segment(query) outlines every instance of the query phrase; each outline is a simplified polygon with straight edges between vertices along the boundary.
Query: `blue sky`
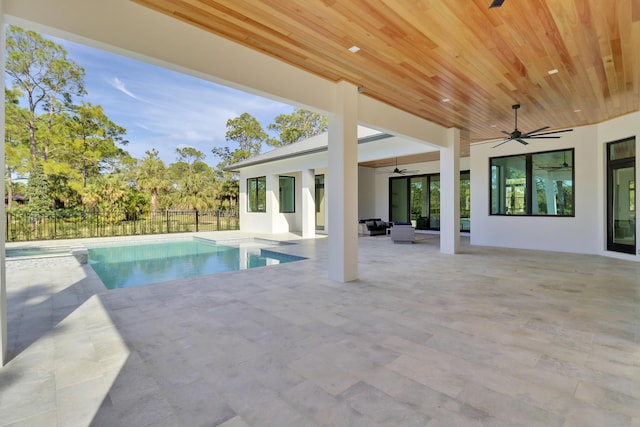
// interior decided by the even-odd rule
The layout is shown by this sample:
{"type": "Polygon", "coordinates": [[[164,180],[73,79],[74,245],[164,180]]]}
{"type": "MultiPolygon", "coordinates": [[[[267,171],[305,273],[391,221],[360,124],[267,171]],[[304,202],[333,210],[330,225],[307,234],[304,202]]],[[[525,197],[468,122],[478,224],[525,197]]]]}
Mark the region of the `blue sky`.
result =
{"type": "MultiPolygon", "coordinates": [[[[68,57],[85,69],[85,85],[88,93],[83,100],[102,107],[111,121],[127,129],[125,139],[130,142],[125,148],[133,157],[142,158],[147,150],[155,148],[160,152],[160,157],[168,164],[176,161],[175,148],[185,146],[192,146],[206,154],[206,162],[214,167],[219,161],[210,153],[213,147],[234,146],[225,140],[226,121],[246,112],[257,118],[265,130],[277,115],[294,111],[291,106],[132,59],[68,41],[45,36],[62,45],[68,51],[68,57]]],[[[263,152],[270,147],[263,146],[263,152]]]]}

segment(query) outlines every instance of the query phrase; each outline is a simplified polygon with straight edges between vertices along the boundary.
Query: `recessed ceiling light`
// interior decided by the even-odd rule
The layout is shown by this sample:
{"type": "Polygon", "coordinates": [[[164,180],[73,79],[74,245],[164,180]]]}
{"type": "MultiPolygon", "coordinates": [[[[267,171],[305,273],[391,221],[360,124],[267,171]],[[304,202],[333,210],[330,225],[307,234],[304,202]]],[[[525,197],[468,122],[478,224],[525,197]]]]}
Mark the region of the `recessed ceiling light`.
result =
{"type": "Polygon", "coordinates": [[[450,102],[450,99],[448,98],[442,98],[442,99],[441,101],[445,103],[450,102]]]}
{"type": "Polygon", "coordinates": [[[549,76],[550,75],[555,74],[559,72],[558,69],[552,69],[548,71],[549,76]]]}
{"type": "Polygon", "coordinates": [[[581,112],[583,110],[579,109],[575,109],[574,112],[577,113],[581,112]]]}
{"type": "Polygon", "coordinates": [[[495,128],[498,126],[495,124],[491,124],[490,127],[495,128]]]}
{"type": "Polygon", "coordinates": [[[358,46],[354,45],[347,50],[351,51],[352,53],[356,53],[361,50],[360,49],[358,46]]]}

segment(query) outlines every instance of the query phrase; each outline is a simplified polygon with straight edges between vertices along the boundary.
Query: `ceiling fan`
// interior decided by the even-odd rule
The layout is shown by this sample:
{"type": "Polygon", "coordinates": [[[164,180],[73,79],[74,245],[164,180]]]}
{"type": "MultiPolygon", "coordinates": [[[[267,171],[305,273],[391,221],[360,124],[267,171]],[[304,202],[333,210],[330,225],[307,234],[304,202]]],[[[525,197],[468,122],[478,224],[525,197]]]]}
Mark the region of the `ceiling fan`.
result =
{"type": "Polygon", "coordinates": [[[537,166],[538,169],[549,171],[555,171],[570,170],[571,165],[567,162],[566,155],[566,151],[564,151],[563,154],[563,162],[560,164],[545,166],[537,166]]]}
{"type": "Polygon", "coordinates": [[[499,7],[501,7],[504,1],[505,0],[493,0],[490,6],[489,5],[489,9],[499,7]]]}
{"type": "Polygon", "coordinates": [[[391,171],[380,171],[376,173],[381,174],[397,174],[404,175],[408,173],[415,173],[419,172],[416,170],[399,169],[397,163],[397,158],[396,156],[395,163],[395,168],[391,171]]]}
{"type": "Polygon", "coordinates": [[[515,126],[514,131],[508,132],[503,130],[502,133],[509,136],[493,147],[494,148],[512,140],[517,141],[524,145],[529,145],[524,139],[557,139],[561,136],[548,136],[550,135],[560,133],[573,131],[573,129],[567,129],[555,131],[538,133],[549,128],[549,126],[545,126],[529,132],[523,133],[517,128],[517,111],[520,107],[520,104],[511,105],[515,113],[515,126]]]}

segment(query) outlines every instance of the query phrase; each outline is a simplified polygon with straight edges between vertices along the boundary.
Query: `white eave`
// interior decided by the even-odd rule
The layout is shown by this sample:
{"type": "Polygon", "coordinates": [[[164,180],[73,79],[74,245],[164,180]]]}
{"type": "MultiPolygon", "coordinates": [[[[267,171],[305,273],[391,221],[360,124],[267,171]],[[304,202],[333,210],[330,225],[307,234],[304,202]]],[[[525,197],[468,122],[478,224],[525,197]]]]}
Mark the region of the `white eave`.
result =
{"type": "MultiPolygon", "coordinates": [[[[422,153],[437,150],[437,148],[425,145],[406,138],[402,138],[358,125],[358,162],[362,162],[392,157],[422,153]]],[[[329,145],[329,137],[327,133],[323,133],[293,144],[278,148],[224,168],[225,172],[238,172],[242,169],[267,163],[290,159],[318,153],[327,152],[329,145]]]]}
{"type": "MultiPolygon", "coordinates": [[[[298,157],[326,151],[328,150],[328,133],[326,132],[302,141],[275,149],[235,164],[225,167],[224,170],[228,172],[237,172],[241,169],[266,163],[298,157]]],[[[373,130],[359,125],[358,130],[358,144],[360,144],[390,138],[394,137],[388,134],[373,130]]]]}

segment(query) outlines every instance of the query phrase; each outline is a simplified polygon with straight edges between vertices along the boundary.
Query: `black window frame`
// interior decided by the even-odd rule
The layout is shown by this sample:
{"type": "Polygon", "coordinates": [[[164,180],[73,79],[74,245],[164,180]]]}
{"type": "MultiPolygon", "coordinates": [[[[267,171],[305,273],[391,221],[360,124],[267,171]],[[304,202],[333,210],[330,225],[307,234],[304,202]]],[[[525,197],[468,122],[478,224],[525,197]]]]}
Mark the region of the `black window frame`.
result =
{"type": "Polygon", "coordinates": [[[247,212],[254,213],[262,213],[266,212],[266,176],[247,178],[247,212]],[[263,199],[264,203],[261,210],[260,207],[260,190],[264,191],[263,199]],[[254,201],[256,208],[255,210],[252,210],[252,200],[254,201]],[[263,183],[262,189],[260,185],[260,181],[264,182],[263,183]],[[253,188],[256,190],[251,195],[253,188]],[[256,182],[254,186],[252,186],[252,182],[256,182]]]}
{"type": "Polygon", "coordinates": [[[284,176],[279,176],[279,213],[294,213],[296,212],[295,181],[295,176],[286,176],[282,175],[284,176]],[[282,199],[283,201],[282,179],[287,179],[292,180],[293,184],[292,191],[292,210],[283,210],[283,206],[282,199]]]}
{"type": "MultiPolygon", "coordinates": [[[[427,177],[427,182],[426,188],[427,192],[428,208],[426,229],[431,230],[440,230],[439,201],[439,197],[437,202],[438,216],[436,219],[432,218],[431,194],[432,186],[432,180],[440,182],[440,172],[435,173],[419,174],[413,175],[391,176],[388,179],[388,218],[392,221],[398,221],[394,219],[392,202],[393,196],[393,188],[392,181],[406,179],[406,191],[409,195],[411,191],[411,178],[418,178],[427,177]]],[[[400,219],[401,223],[411,221],[411,205],[410,207],[411,198],[407,196],[406,205],[407,219],[400,219]]],[[[459,170],[460,176],[460,184],[464,177],[468,176],[469,187],[471,183],[470,178],[470,169],[459,170]]],[[[470,227],[466,227],[463,231],[470,231],[470,227]]],[[[469,220],[471,208],[469,204],[469,220]]],[[[459,203],[459,213],[460,211],[460,205],[459,203]]]]}
{"type": "MultiPolygon", "coordinates": [[[[605,145],[606,153],[607,171],[606,184],[607,216],[606,220],[607,236],[607,250],[621,253],[632,254],[636,254],[638,236],[636,234],[634,244],[624,244],[615,241],[614,236],[615,231],[614,222],[613,189],[613,175],[615,170],[620,168],[631,167],[636,168],[636,161],[637,155],[634,148],[632,155],[625,157],[618,157],[612,160],[612,153],[611,149],[617,144],[629,142],[633,142],[635,147],[636,136],[626,138],[609,142],[605,145]]],[[[635,192],[635,179],[634,181],[634,197],[638,198],[635,192]]],[[[634,200],[634,208],[637,209],[637,207],[634,200]]],[[[634,224],[636,219],[634,215],[634,224]]]]}
{"type": "Polygon", "coordinates": [[[576,192],[575,171],[576,162],[575,161],[575,147],[535,152],[492,157],[489,158],[489,203],[488,207],[490,216],[528,217],[574,218],[576,214],[575,196],[576,192]],[[570,152],[572,161],[571,168],[571,183],[572,181],[571,202],[572,210],[571,214],[563,214],[533,213],[533,198],[534,194],[533,175],[533,157],[539,155],[554,153],[562,153],[564,152],[570,152]],[[521,214],[501,213],[493,213],[493,192],[492,190],[493,184],[492,180],[493,176],[493,161],[496,159],[517,158],[524,157],[525,161],[525,190],[524,197],[525,213],[521,214]]]}

